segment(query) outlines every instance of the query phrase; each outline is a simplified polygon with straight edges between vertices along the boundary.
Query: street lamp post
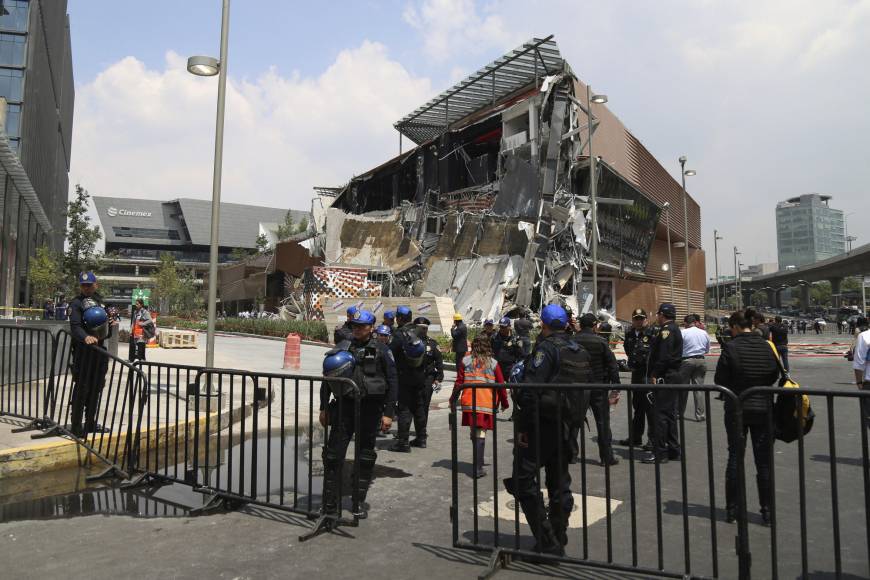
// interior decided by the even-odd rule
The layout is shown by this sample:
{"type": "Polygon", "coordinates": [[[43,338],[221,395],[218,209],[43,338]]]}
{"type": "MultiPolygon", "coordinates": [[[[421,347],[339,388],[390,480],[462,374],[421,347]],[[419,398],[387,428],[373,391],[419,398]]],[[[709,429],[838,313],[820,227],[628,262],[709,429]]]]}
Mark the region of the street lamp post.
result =
{"type": "Polygon", "coordinates": [[[674,299],[673,271],[672,262],[670,234],[669,212],[670,204],[669,202],[665,202],[662,207],[665,212],[666,226],[666,235],[668,251],[668,266],[670,290],[670,302],[673,303],[674,299]]]}
{"type": "Polygon", "coordinates": [[[210,76],[219,75],[218,88],[213,176],[213,186],[211,214],[211,229],[208,294],[207,344],[206,351],[206,367],[214,367],[214,346],[217,292],[217,274],[221,186],[227,68],[230,0],[223,0],[220,49],[220,61],[210,57],[194,56],[189,58],[187,68],[190,73],[199,76],[210,76]]]}
{"type": "Polygon", "coordinates": [[[716,309],[720,311],[719,284],[718,254],[718,241],[724,238],[718,235],[718,230],[714,230],[714,252],[715,274],[716,292],[715,290],[716,309]]]}
{"type": "Polygon", "coordinates": [[[738,251],[735,245],[733,249],[734,257],[735,288],[736,296],[737,310],[741,310],[742,295],[741,297],[739,286],[740,281],[739,276],[738,259],[737,257],[742,253],[738,251]]]}
{"type": "Polygon", "coordinates": [[[590,164],[590,206],[592,226],[592,239],[591,246],[592,260],[593,310],[597,315],[599,307],[598,302],[598,274],[597,270],[598,236],[597,207],[597,174],[596,161],[593,151],[593,135],[595,118],[592,112],[592,103],[603,104],[608,102],[607,95],[593,95],[589,84],[586,87],[588,109],[587,114],[588,144],[590,164]]]}
{"type": "Polygon", "coordinates": [[[688,196],[687,193],[685,179],[688,176],[695,176],[697,171],[684,169],[687,160],[687,156],[681,156],[679,160],[681,168],[681,173],[683,200],[684,225],[685,257],[685,266],[686,288],[687,295],[686,298],[686,314],[691,314],[690,287],[689,243],[687,200],[688,196]]]}

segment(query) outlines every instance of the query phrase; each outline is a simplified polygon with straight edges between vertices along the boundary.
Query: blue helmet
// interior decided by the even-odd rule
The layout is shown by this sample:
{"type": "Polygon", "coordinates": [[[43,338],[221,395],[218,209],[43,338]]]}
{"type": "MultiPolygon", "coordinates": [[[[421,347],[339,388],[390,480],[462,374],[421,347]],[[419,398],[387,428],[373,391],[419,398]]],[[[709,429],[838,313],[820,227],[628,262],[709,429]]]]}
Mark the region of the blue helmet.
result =
{"type": "Polygon", "coordinates": [[[549,304],[542,309],[541,314],[542,323],[554,329],[562,329],[568,324],[568,315],[564,308],[557,304],[549,304]]]}
{"type": "Polygon", "coordinates": [[[108,334],[108,312],[101,306],[94,305],[85,309],[82,315],[82,321],[89,333],[101,339],[105,338],[108,334]]]}
{"type": "Polygon", "coordinates": [[[359,309],[355,306],[350,306],[348,309],[347,307],[346,314],[352,318],[359,309]]]}
{"type": "Polygon", "coordinates": [[[385,325],[380,325],[375,329],[375,333],[380,335],[387,336],[391,336],[392,332],[389,326],[385,325]]]}
{"type": "Polygon", "coordinates": [[[525,370],[525,364],[522,360],[515,363],[507,380],[508,383],[519,383],[523,381],[525,370]]]}
{"type": "Polygon", "coordinates": [[[369,311],[365,310],[357,310],[353,315],[350,321],[350,325],[371,325],[375,324],[376,320],[375,315],[369,311]]]}
{"type": "Polygon", "coordinates": [[[408,363],[412,367],[418,367],[422,364],[426,350],[426,345],[420,338],[413,334],[404,342],[403,351],[408,363]]]}
{"type": "Polygon", "coordinates": [[[385,311],[383,315],[384,320],[394,320],[395,318],[395,312],[393,311],[385,311]]]}
{"type": "Polygon", "coordinates": [[[342,350],[330,355],[326,356],[323,362],[323,375],[329,377],[351,377],[355,364],[355,358],[350,352],[342,350]]]}
{"type": "Polygon", "coordinates": [[[491,319],[485,319],[483,324],[485,325],[483,326],[489,326],[494,325],[494,321],[491,319]]]}
{"type": "Polygon", "coordinates": [[[411,309],[407,306],[399,306],[396,311],[397,316],[407,317],[411,317],[412,313],[411,309]]]}
{"type": "Polygon", "coordinates": [[[504,317],[500,319],[499,324],[500,327],[511,327],[512,323],[511,319],[508,317],[504,317]]]}

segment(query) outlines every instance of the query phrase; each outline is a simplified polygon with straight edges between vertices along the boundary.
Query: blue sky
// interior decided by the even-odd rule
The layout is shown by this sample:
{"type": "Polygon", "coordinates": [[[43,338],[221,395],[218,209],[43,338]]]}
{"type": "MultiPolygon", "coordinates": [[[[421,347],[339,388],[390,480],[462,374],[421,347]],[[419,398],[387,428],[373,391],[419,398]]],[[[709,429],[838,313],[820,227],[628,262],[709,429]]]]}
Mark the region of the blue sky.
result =
{"type": "MultiPolygon", "coordinates": [[[[313,185],[337,185],[396,154],[399,139],[391,123],[455,81],[529,38],[553,34],[576,74],[610,96],[609,106],[674,176],[679,174],[678,157],[684,153],[697,173],[688,189],[701,204],[708,271],[712,271],[712,229],[725,236],[722,247],[740,246],[747,263],[776,261],[774,207],[778,200],[813,191],[834,195],[833,205],[851,213],[848,230],[870,243],[867,202],[870,166],[865,135],[870,134],[870,75],[864,74],[870,54],[870,0],[757,0],[751,3],[726,0],[591,1],[463,0],[406,0],[305,3],[271,0],[233,0],[223,200],[308,209],[313,185]]],[[[221,0],[69,0],[77,94],[71,182],[81,182],[95,195],[167,198],[183,196],[205,198],[210,195],[216,82],[184,73],[184,61],[189,54],[218,54],[221,0]]]]}

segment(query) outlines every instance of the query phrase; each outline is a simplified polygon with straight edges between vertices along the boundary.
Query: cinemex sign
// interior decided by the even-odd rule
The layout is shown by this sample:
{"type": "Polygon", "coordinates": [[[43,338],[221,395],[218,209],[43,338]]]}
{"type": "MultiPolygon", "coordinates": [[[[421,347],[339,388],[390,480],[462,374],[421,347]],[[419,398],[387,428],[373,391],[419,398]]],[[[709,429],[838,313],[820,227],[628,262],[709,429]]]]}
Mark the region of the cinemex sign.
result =
{"type": "Polygon", "coordinates": [[[120,209],[113,207],[108,207],[107,212],[108,216],[113,217],[119,216],[134,217],[152,217],[152,212],[148,211],[144,211],[124,209],[120,209]]]}

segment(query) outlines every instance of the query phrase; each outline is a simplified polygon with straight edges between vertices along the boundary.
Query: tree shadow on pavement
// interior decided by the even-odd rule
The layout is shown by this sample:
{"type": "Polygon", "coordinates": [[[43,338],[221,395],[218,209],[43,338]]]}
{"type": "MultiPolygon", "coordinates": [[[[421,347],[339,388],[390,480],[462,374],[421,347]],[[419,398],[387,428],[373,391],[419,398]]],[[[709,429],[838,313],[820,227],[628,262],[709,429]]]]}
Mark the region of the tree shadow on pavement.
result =
{"type": "MultiPolygon", "coordinates": [[[[467,477],[471,477],[473,473],[473,465],[469,462],[457,461],[458,469],[458,473],[467,477]]],[[[432,467],[441,468],[448,470],[452,470],[452,463],[450,459],[442,459],[432,463],[432,467]]]]}

